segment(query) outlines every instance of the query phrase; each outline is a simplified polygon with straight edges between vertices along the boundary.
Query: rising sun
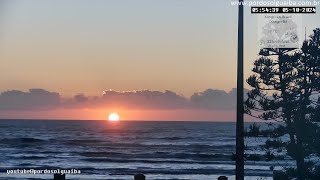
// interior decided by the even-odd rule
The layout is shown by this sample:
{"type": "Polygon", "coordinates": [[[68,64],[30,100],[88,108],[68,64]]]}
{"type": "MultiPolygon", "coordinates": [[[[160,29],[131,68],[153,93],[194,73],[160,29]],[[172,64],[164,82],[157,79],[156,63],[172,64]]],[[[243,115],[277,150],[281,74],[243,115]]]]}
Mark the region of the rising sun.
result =
{"type": "Polygon", "coordinates": [[[110,115],[109,113],[108,120],[111,121],[119,121],[120,119],[119,115],[116,113],[111,113],[110,115]]]}

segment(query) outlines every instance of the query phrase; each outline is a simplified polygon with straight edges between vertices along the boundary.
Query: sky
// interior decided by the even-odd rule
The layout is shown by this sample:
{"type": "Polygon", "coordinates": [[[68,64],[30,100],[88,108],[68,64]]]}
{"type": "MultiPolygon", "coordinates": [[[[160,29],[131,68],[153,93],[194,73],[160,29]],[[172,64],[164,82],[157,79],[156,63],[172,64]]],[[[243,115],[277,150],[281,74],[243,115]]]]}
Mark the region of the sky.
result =
{"type": "MultiPolygon", "coordinates": [[[[231,5],[229,0],[72,0],[51,1],[33,0],[1,0],[0,5],[0,78],[0,118],[78,119],[103,119],[112,111],[118,111],[122,119],[134,120],[138,119],[179,120],[224,120],[234,121],[235,97],[233,93],[236,83],[237,23],[237,7],[231,5]],[[197,102],[191,97],[201,96],[197,102]],[[78,103],[79,97],[84,101],[78,103]],[[227,99],[219,99],[219,95],[227,99]],[[171,100],[172,96],[177,99],[171,100]]],[[[257,17],[250,14],[249,6],[245,8],[245,76],[248,77],[259,49],[257,45],[257,17]]],[[[303,16],[303,26],[307,26],[307,33],[310,34],[313,28],[320,27],[319,14],[303,16]]]]}

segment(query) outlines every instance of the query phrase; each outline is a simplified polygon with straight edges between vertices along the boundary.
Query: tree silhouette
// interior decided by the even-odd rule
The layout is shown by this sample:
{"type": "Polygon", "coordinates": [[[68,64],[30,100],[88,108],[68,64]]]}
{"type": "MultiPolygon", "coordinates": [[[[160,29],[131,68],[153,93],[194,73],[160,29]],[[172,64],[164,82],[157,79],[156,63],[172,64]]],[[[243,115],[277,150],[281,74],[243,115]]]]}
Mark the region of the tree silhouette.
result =
{"type": "Polygon", "coordinates": [[[261,56],[254,62],[254,66],[252,70],[255,73],[247,79],[247,83],[253,88],[248,93],[248,98],[245,102],[245,112],[249,115],[271,122],[281,122],[279,123],[269,123],[269,131],[260,132],[259,127],[249,127],[252,129],[246,134],[253,136],[263,135],[269,137],[265,147],[269,153],[271,149],[276,149],[284,152],[296,161],[296,170],[292,171],[291,176],[297,176],[299,180],[310,179],[314,167],[312,161],[306,161],[306,158],[319,154],[319,143],[320,145],[319,126],[314,122],[319,122],[319,111],[320,101],[319,97],[320,87],[320,29],[315,29],[311,38],[305,41],[301,49],[262,49],[259,54],[261,56]],[[286,134],[289,140],[283,140],[286,134]]]}

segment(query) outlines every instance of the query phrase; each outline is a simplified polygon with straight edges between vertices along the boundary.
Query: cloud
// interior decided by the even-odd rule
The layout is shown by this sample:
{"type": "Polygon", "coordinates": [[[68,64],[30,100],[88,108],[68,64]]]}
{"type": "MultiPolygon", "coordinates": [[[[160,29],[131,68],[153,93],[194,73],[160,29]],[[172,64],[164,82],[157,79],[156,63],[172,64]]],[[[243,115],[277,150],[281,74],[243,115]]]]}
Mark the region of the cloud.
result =
{"type": "Polygon", "coordinates": [[[235,108],[236,102],[236,94],[233,92],[234,90],[228,93],[222,90],[206,89],[208,90],[202,91],[204,92],[195,93],[191,96],[190,100],[193,106],[194,107],[202,109],[202,108],[207,109],[231,109],[235,108]]]}
{"type": "Polygon", "coordinates": [[[68,98],[62,98],[58,93],[40,89],[31,89],[27,92],[15,90],[2,92],[0,95],[0,110],[45,110],[57,108],[81,108],[110,107],[119,106],[134,109],[168,110],[175,109],[186,109],[221,110],[233,110],[236,105],[236,89],[232,89],[229,93],[222,90],[208,89],[202,92],[196,92],[189,98],[171,91],[167,90],[163,92],[161,91],[144,90],[134,91],[123,91],[107,90],[103,92],[103,95],[99,96],[89,97],[82,94],[75,95],[74,97],[68,98]]]}
{"type": "Polygon", "coordinates": [[[42,89],[31,89],[27,92],[24,92],[16,90],[6,91],[1,93],[0,96],[0,110],[25,110],[36,109],[43,110],[52,108],[57,107],[60,105],[60,97],[59,93],[50,92],[42,89]]]}
{"type": "Polygon", "coordinates": [[[104,91],[103,95],[101,98],[101,102],[104,104],[112,104],[114,103],[119,104],[123,104],[127,106],[132,108],[137,107],[147,109],[170,109],[185,108],[188,103],[188,99],[171,91],[167,90],[165,92],[148,90],[132,91],[119,92],[112,90],[107,90],[109,91],[104,91]]]}
{"type": "Polygon", "coordinates": [[[81,102],[79,103],[83,102],[86,102],[90,99],[83,94],[77,94],[79,95],[75,95],[74,98],[75,102],[81,102]]]}

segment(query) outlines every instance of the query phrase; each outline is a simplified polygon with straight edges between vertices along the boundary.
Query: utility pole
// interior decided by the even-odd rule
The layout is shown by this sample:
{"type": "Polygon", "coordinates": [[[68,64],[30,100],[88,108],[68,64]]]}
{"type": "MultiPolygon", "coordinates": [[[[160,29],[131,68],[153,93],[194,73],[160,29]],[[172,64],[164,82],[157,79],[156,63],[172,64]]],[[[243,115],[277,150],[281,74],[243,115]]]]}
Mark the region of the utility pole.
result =
{"type": "Polygon", "coordinates": [[[243,7],[243,0],[239,0],[238,24],[238,40],[237,73],[237,112],[236,118],[237,116],[236,129],[236,180],[244,180],[244,82],[243,61],[244,57],[243,53],[244,45],[244,36],[243,7]]]}

